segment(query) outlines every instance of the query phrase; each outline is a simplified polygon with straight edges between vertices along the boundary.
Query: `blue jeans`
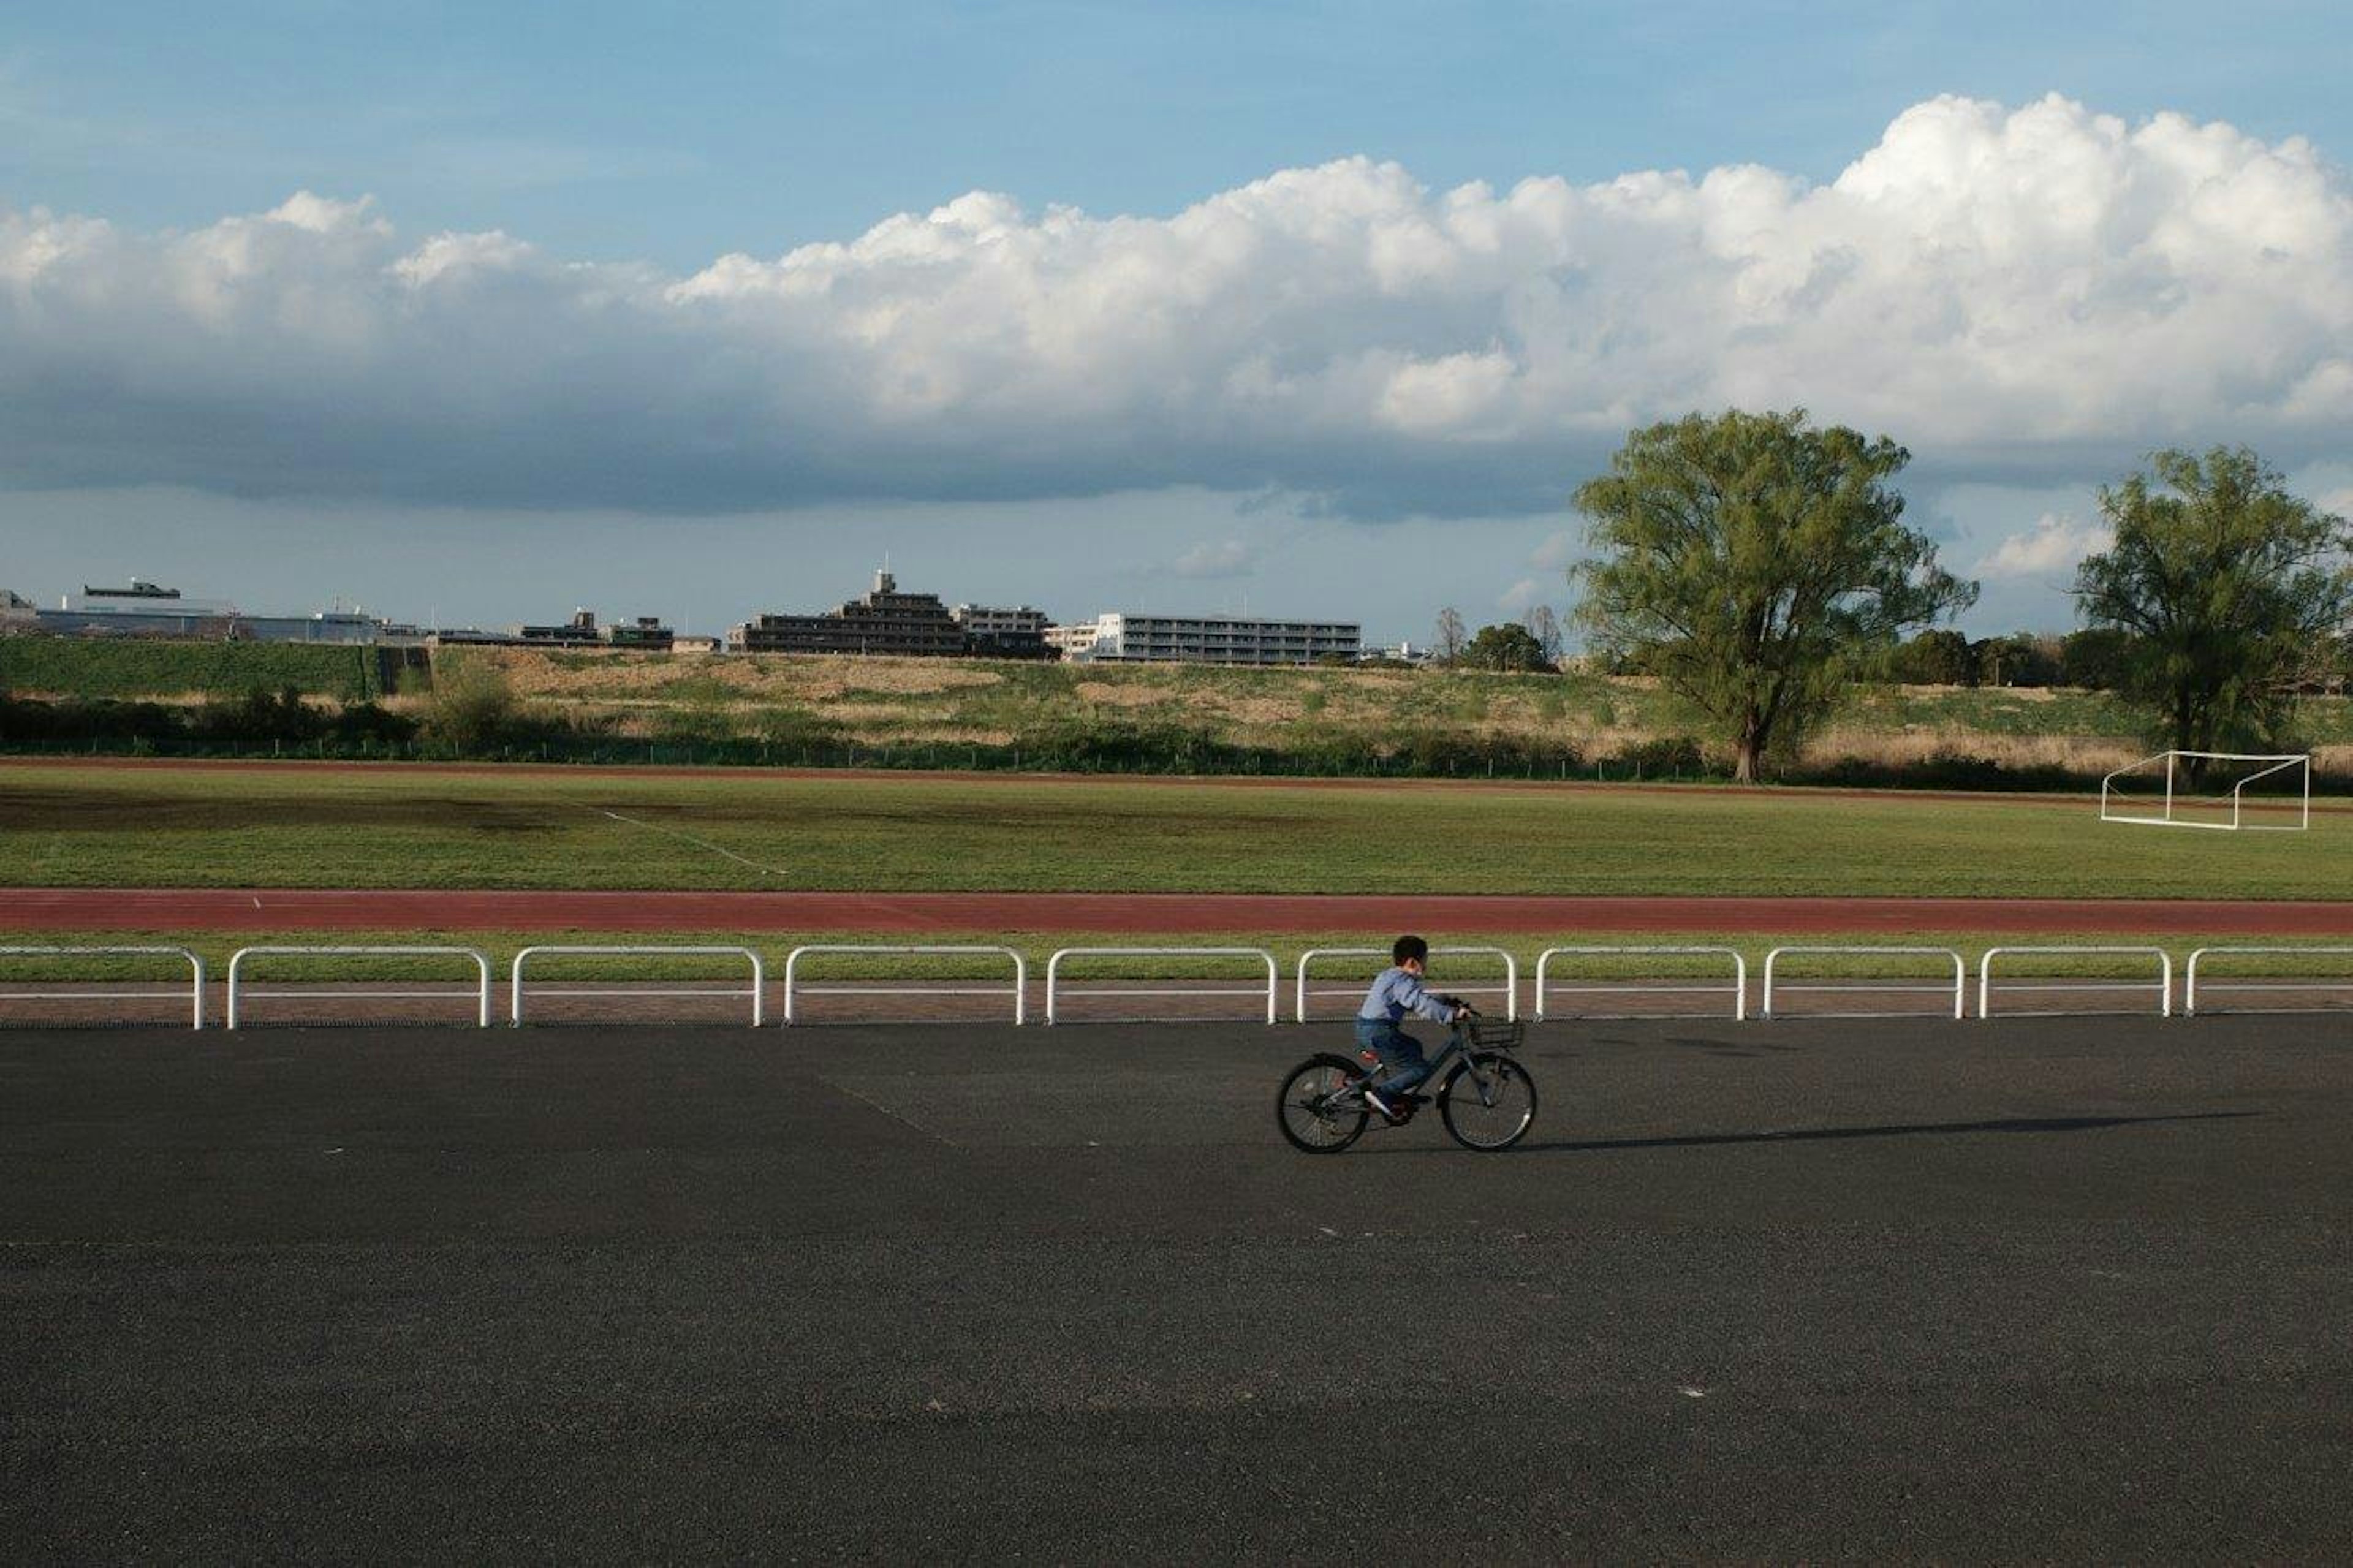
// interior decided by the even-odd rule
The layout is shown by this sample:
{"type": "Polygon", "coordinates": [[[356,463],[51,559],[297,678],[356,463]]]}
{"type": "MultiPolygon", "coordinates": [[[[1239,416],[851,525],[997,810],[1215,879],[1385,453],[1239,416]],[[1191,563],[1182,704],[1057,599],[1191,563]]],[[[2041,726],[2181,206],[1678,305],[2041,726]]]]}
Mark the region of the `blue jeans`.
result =
{"type": "Polygon", "coordinates": [[[1388,1073],[1373,1086],[1379,1091],[1409,1091],[1429,1079],[1432,1068],[1419,1040],[1388,1019],[1356,1019],[1356,1037],[1359,1048],[1375,1052],[1388,1073]]]}

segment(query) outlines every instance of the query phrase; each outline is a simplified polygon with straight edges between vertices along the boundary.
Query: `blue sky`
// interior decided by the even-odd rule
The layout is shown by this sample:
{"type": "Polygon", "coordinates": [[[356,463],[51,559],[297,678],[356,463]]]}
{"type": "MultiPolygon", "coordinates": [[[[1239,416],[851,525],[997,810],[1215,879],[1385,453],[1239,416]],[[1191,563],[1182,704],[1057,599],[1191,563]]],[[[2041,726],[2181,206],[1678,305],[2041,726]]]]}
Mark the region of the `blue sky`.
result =
{"type": "Polygon", "coordinates": [[[2091,537],[2090,488],[2159,442],[2252,439],[2324,500],[2353,485],[2330,426],[2348,344],[2342,214],[2353,23],[2344,6],[1092,5],[16,5],[0,27],[0,210],[38,279],[0,295],[0,346],[40,371],[0,384],[0,584],[46,594],[133,569],[272,608],[357,595],[397,614],[539,618],[579,602],[719,626],[765,607],[814,607],[855,591],[883,548],[911,583],[1081,614],[1114,606],[1356,613],[1380,637],[1420,636],[1441,602],[1482,621],[1537,598],[1564,605],[1565,497],[1630,421],[1722,401],[1794,403],[1885,427],[1915,447],[1914,507],[1960,569],[2003,561],[1976,625],[2064,624],[2065,556],[2091,537]],[[1930,367],[1955,394],[1852,361],[1912,274],[1950,320],[1907,329],[1963,360],[1930,367]],[[1314,274],[1364,266],[1367,281],[1252,326],[1271,349],[1188,358],[1170,347],[1314,274]],[[1775,191],[1715,190],[1606,195],[1621,175],[1745,166],[1769,170],[1775,191]],[[2021,231],[2084,204],[2110,203],[2137,240],[2021,231]],[[2149,312],[2244,287],[2205,318],[2170,313],[2155,359],[2175,391],[2147,390],[2149,312]],[[907,237],[869,232],[976,191],[1008,198],[907,237]],[[1223,200],[1237,234],[1132,228],[1223,200]],[[2211,232],[2194,244],[2139,205],[2160,184],[2211,232]],[[1843,216],[1807,201],[1878,150],[1843,216]],[[1652,288],[1695,246],[1738,251],[1725,266],[1652,288]],[[2233,256],[2211,239],[2277,210],[2281,227],[2233,256]],[[782,265],[795,249],[865,237],[858,257],[782,265]],[[1964,276],[1935,271],[1956,232],[1983,250],[1964,276]],[[2033,309],[2046,299],[2084,335],[2053,348],[2033,309]],[[1840,289],[1866,302],[1832,320],[1807,302],[1840,289]],[[1083,343],[1056,337],[1092,308],[1113,311],[1083,343]],[[1683,297],[1715,325],[1672,342],[1683,297]],[[1959,190],[1951,170],[1992,162],[2002,179],[1959,190]],[[1947,95],[1989,106],[1982,114],[1916,112],[1947,95]],[[1169,334],[1101,345],[1166,311],[1169,334]],[[2227,219],[2199,206],[2219,186],[2242,205],[2227,219]],[[1216,386],[1172,409],[1156,387],[1216,386]],[[1281,170],[1327,172],[1254,196],[1281,170]],[[388,278],[413,294],[373,315],[388,278]]]}

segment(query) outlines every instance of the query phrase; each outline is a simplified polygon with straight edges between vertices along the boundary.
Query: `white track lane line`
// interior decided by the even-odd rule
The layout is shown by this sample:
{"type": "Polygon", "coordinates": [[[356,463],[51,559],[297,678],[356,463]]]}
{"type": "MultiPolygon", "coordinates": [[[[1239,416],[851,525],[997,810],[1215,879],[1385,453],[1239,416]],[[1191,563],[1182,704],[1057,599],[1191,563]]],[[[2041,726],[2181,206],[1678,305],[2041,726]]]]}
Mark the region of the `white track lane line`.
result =
{"type": "Polygon", "coordinates": [[[633,817],[607,808],[591,808],[614,820],[674,837],[769,876],[785,877],[791,875],[787,871],[752,860],[729,849],[675,828],[633,817]]]}

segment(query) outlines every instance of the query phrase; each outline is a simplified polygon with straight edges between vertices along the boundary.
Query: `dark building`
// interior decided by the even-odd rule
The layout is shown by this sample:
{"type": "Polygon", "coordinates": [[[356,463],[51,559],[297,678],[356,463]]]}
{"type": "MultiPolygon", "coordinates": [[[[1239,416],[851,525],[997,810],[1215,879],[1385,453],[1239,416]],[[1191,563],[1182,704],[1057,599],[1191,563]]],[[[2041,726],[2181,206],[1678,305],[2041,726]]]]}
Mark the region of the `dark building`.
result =
{"type": "Polygon", "coordinates": [[[873,589],[867,595],[817,616],[764,615],[731,629],[726,639],[729,651],[955,657],[968,652],[967,633],[936,595],[902,593],[889,571],[877,572],[873,589]]]}
{"type": "Polygon", "coordinates": [[[1048,659],[1057,656],[1047,641],[1048,616],[1026,605],[1011,609],[959,604],[951,613],[967,635],[967,653],[977,658],[1028,659],[1048,659]]]}
{"type": "Polygon", "coordinates": [[[595,647],[601,641],[594,612],[581,608],[568,622],[559,625],[521,625],[513,628],[512,640],[529,646],[551,645],[575,647],[595,647]]]}
{"type": "Polygon", "coordinates": [[[628,622],[617,622],[602,627],[603,639],[613,647],[645,651],[671,651],[676,639],[674,630],[656,616],[638,616],[628,622]]]}

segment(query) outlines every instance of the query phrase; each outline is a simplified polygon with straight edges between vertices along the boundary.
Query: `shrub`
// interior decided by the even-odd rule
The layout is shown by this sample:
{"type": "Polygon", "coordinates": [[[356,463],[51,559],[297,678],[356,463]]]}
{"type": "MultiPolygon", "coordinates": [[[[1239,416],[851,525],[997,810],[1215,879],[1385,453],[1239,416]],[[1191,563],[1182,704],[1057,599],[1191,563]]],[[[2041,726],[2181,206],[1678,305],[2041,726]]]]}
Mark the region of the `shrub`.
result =
{"type": "Polygon", "coordinates": [[[448,648],[439,651],[433,668],[433,684],[422,729],[427,738],[459,753],[470,752],[507,738],[516,726],[518,703],[510,682],[499,666],[448,648]]]}

